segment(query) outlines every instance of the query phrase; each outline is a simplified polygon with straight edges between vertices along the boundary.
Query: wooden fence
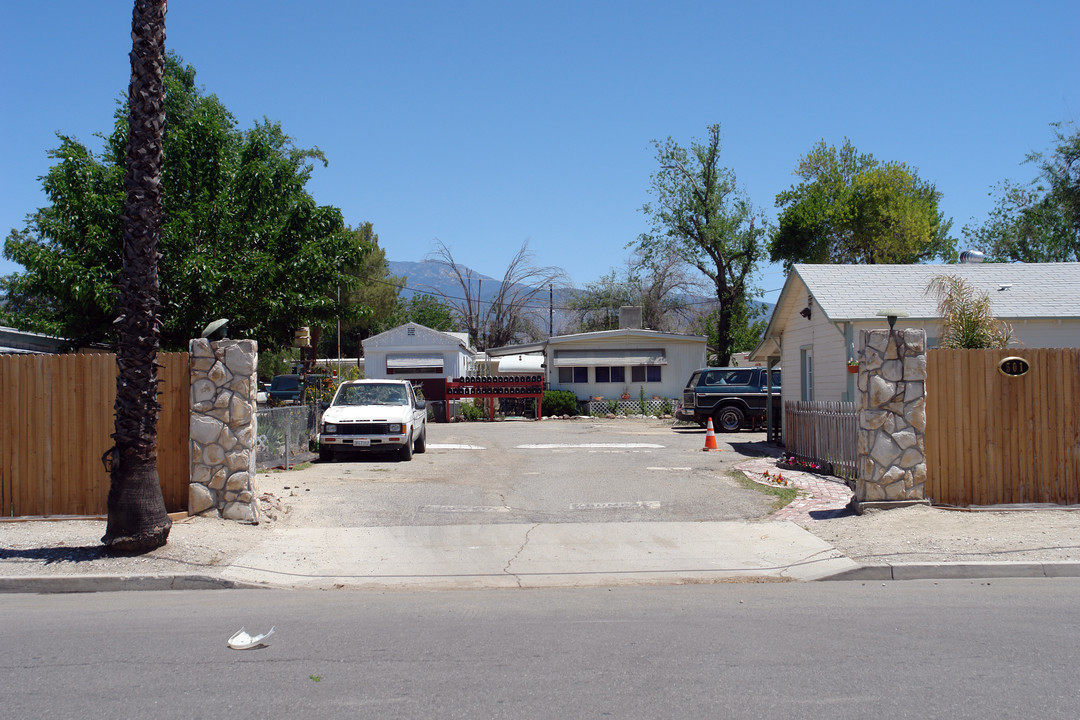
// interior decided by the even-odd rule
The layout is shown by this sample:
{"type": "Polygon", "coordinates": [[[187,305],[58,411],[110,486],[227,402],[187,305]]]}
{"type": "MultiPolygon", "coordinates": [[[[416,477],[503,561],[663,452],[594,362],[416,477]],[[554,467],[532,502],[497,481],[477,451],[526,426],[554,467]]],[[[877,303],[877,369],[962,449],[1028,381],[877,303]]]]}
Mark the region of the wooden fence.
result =
{"type": "MultiPolygon", "coordinates": [[[[0,488],[0,516],[73,515],[97,515],[106,514],[109,477],[101,461],[102,454],[112,446],[117,369],[115,354],[73,354],[65,355],[0,355],[0,488]]],[[[189,374],[187,353],[163,353],[158,355],[161,410],[158,421],[158,472],[168,512],[187,510],[190,469],[189,456],[189,374]]]]}
{"type": "Polygon", "coordinates": [[[927,494],[936,503],[964,506],[1021,503],[1078,504],[1080,496],[1080,349],[1035,349],[1013,348],[1002,350],[929,350],[927,360],[927,494]],[[1031,369],[1020,377],[1006,376],[998,370],[1001,359],[1012,356],[1022,357],[1031,369]]]}
{"type": "Polygon", "coordinates": [[[784,434],[785,454],[800,462],[815,463],[831,466],[833,476],[854,480],[857,476],[856,411],[854,402],[798,401],[787,401],[784,406],[784,434]]]}

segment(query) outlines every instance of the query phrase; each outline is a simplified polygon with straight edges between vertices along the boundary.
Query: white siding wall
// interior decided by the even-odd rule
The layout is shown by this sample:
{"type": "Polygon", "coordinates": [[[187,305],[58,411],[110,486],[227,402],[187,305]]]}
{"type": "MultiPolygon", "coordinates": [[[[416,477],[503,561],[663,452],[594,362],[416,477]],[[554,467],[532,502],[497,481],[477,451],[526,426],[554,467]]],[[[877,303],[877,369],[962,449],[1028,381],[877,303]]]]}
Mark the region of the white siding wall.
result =
{"type": "Polygon", "coordinates": [[[375,379],[398,378],[422,379],[446,377],[453,378],[468,374],[468,355],[463,351],[428,345],[404,345],[396,347],[373,349],[367,351],[364,370],[366,377],[375,379]],[[435,374],[428,373],[388,374],[386,366],[388,354],[402,354],[400,353],[439,354],[443,357],[443,373],[435,374]]]}
{"type": "Polygon", "coordinates": [[[551,389],[572,391],[581,400],[598,396],[608,399],[616,399],[625,391],[634,399],[641,397],[639,388],[644,387],[645,399],[651,399],[654,395],[668,399],[677,399],[693,371],[705,365],[705,344],[703,340],[699,342],[677,341],[661,338],[633,338],[617,337],[584,340],[550,345],[547,350],[547,376],[551,389]],[[589,383],[559,383],[559,370],[555,365],[555,355],[558,350],[590,350],[649,349],[664,348],[667,364],[661,367],[661,383],[636,383],[631,381],[631,369],[626,367],[626,381],[622,383],[595,383],[595,370],[590,366],[588,373],[589,383]]]}
{"type": "Polygon", "coordinates": [[[801,400],[802,395],[801,350],[809,346],[813,356],[813,387],[815,400],[839,400],[847,389],[846,349],[843,331],[825,320],[820,310],[815,308],[809,321],[797,315],[790,320],[782,338],[781,366],[782,370],[782,397],[785,402],[801,400]]]}
{"type": "Polygon", "coordinates": [[[1012,321],[1013,333],[1015,338],[1021,341],[1020,347],[1035,348],[1068,348],[1080,347],[1080,321],[1070,320],[1028,320],[1026,321],[1012,321]]]}

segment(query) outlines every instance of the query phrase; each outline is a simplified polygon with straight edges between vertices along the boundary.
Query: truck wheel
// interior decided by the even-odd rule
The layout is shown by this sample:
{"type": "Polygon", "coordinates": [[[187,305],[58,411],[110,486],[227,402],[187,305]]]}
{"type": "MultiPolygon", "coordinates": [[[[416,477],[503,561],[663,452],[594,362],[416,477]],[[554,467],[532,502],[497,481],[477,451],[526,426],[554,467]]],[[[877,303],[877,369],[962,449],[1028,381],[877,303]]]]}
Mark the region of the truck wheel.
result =
{"type": "Polygon", "coordinates": [[[319,450],[319,458],[321,462],[333,462],[335,459],[335,454],[333,449],[324,445],[320,445],[319,450]]]}
{"type": "Polygon", "coordinates": [[[728,406],[721,409],[714,418],[714,424],[717,430],[725,432],[738,432],[742,427],[745,417],[741,409],[735,406],[728,406]]]}
{"type": "Polygon", "coordinates": [[[426,451],[426,422],[422,428],[420,435],[414,444],[413,449],[414,453],[421,454],[426,451]]]}
{"type": "Polygon", "coordinates": [[[413,443],[411,435],[406,441],[401,447],[398,452],[398,459],[402,461],[411,461],[413,454],[413,443]]]}

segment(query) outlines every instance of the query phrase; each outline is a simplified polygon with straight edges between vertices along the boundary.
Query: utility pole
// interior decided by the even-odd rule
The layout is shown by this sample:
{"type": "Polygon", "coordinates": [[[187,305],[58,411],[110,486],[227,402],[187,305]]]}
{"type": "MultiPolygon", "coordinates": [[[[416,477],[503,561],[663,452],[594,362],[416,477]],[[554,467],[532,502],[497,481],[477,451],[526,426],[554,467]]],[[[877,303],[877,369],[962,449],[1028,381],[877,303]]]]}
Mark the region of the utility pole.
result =
{"type": "Polygon", "coordinates": [[[553,283],[549,283],[549,337],[553,336],[553,283]]]}

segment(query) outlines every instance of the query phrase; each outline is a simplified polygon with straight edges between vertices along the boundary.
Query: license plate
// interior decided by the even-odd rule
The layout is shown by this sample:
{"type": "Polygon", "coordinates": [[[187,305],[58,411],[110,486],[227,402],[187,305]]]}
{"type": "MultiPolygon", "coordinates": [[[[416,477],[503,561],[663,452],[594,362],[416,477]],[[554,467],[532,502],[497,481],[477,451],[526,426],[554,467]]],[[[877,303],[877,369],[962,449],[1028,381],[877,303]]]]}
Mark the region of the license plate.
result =
{"type": "Polygon", "coordinates": [[[352,441],[353,446],[368,447],[371,445],[370,439],[364,438],[359,438],[352,441]]]}

